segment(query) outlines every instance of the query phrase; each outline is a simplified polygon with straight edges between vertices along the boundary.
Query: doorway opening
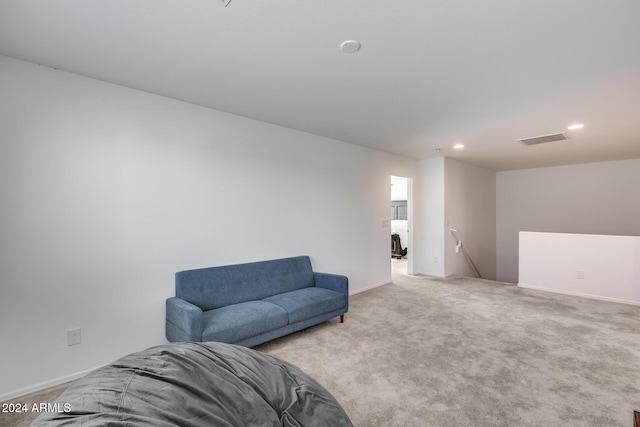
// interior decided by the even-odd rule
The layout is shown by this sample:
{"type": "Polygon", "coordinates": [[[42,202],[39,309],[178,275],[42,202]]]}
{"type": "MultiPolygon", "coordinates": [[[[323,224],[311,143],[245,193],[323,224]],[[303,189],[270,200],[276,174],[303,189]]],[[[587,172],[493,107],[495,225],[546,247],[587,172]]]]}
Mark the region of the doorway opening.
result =
{"type": "Polygon", "coordinates": [[[413,257],[411,231],[412,210],[411,185],[411,178],[396,176],[391,175],[390,180],[391,187],[390,196],[390,225],[391,237],[390,235],[391,249],[390,264],[392,281],[394,276],[411,274],[413,270],[413,257]]]}

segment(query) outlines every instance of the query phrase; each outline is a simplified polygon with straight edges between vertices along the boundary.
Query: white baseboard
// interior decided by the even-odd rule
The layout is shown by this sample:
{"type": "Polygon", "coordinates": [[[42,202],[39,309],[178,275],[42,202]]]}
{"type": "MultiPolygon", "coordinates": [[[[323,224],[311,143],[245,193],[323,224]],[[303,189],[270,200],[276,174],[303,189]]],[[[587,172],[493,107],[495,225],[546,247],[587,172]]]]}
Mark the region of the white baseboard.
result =
{"type": "Polygon", "coordinates": [[[518,283],[517,286],[523,288],[542,291],[560,294],[582,297],[586,298],[618,303],[640,306],[640,301],[625,300],[595,295],[576,292],[567,291],[550,288],[541,287],[537,286],[532,286],[521,283],[518,283]]]}
{"type": "Polygon", "coordinates": [[[0,394],[0,402],[9,400],[52,387],[71,381],[73,381],[83,377],[94,370],[100,368],[98,367],[94,368],[68,375],[47,381],[29,386],[16,390],[2,394],[0,394]]]}
{"type": "Polygon", "coordinates": [[[349,294],[350,296],[359,293],[366,291],[382,286],[386,285],[391,283],[391,281],[387,281],[383,282],[376,284],[350,292],[349,294]]]}

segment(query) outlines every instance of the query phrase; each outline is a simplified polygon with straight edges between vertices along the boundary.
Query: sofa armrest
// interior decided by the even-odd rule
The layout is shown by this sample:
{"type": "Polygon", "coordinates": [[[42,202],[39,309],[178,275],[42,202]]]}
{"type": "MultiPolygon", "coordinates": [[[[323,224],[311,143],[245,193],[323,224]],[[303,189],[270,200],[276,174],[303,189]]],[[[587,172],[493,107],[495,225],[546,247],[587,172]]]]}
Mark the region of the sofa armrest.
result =
{"type": "Polygon", "coordinates": [[[178,342],[193,341],[198,342],[202,341],[202,310],[198,307],[182,299],[175,297],[166,299],[166,337],[171,342],[178,342]]]}
{"type": "Polygon", "coordinates": [[[345,294],[348,298],[349,293],[348,284],[348,278],[342,275],[314,272],[314,280],[315,286],[331,290],[345,294]]]}

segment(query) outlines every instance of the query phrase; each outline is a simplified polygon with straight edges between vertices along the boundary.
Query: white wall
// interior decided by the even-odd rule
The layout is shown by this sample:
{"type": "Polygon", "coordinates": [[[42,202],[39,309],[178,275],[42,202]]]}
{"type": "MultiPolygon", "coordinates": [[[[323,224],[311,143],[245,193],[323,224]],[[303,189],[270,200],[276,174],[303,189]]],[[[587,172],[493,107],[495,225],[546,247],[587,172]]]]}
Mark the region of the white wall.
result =
{"type": "Polygon", "coordinates": [[[0,399],[58,382],[134,351],[164,343],[164,299],[174,294],[174,273],[179,270],[303,254],[309,254],[316,270],[349,275],[352,292],[389,282],[389,230],[384,225],[389,216],[389,175],[416,176],[416,161],[224,113],[0,56],[0,281],[0,335],[2,339],[0,399]],[[66,330],[81,326],[83,344],[67,347],[66,330]]]}
{"type": "Polygon", "coordinates": [[[391,201],[399,201],[408,200],[408,178],[404,177],[392,176],[390,177],[391,189],[391,201]]]}
{"type": "Polygon", "coordinates": [[[519,286],[529,288],[624,303],[640,305],[640,268],[640,237],[584,234],[521,232],[519,239],[519,286]]]}
{"type": "Polygon", "coordinates": [[[414,179],[414,215],[413,224],[414,230],[413,234],[414,238],[413,247],[415,251],[413,261],[415,274],[421,274],[444,277],[445,273],[444,266],[444,243],[445,239],[444,230],[445,219],[444,212],[445,187],[444,182],[445,158],[435,158],[418,161],[418,177],[414,179]]]}
{"type": "Polygon", "coordinates": [[[496,222],[497,280],[516,283],[518,279],[518,232],[526,231],[639,236],[640,231],[640,159],[501,172],[497,173],[496,222]]]}
{"type": "Polygon", "coordinates": [[[416,257],[414,263],[416,273],[441,277],[453,275],[475,276],[473,271],[464,258],[462,252],[455,254],[455,242],[448,228],[456,228],[468,249],[478,269],[484,278],[494,279],[495,273],[495,172],[474,166],[449,158],[435,158],[419,161],[418,166],[416,216],[414,220],[414,229],[416,257]]]}
{"type": "Polygon", "coordinates": [[[493,280],[496,276],[496,221],[496,172],[470,165],[448,157],[445,161],[445,243],[445,269],[446,275],[461,275],[475,277],[474,273],[462,252],[455,253],[456,240],[451,234],[449,228],[455,228],[467,248],[472,259],[483,278],[493,280]]]}

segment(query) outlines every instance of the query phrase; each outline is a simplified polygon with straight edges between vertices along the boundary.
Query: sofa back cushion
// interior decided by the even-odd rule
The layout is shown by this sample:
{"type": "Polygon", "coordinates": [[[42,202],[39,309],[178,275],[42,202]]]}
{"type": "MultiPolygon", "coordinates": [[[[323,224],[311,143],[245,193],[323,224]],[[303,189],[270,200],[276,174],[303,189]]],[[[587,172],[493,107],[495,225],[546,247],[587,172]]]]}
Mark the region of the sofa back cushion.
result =
{"type": "Polygon", "coordinates": [[[310,260],[308,256],[295,257],[217,267],[213,267],[177,272],[175,277],[176,297],[183,299],[199,307],[205,311],[233,304],[255,300],[260,300],[274,295],[308,287],[314,286],[313,273],[310,260]]]}

